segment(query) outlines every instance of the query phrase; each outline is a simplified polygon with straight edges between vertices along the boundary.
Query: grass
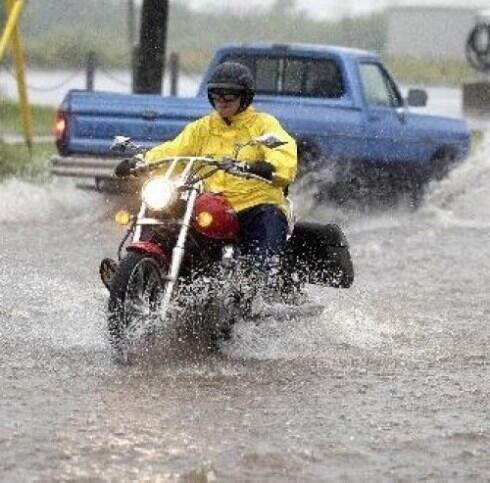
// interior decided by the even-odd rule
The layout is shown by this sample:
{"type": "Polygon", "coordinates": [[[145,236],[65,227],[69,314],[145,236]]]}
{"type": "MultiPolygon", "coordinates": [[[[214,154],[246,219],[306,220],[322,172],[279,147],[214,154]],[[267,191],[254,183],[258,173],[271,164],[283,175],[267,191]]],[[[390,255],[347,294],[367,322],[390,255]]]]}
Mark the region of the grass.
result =
{"type": "Polygon", "coordinates": [[[390,58],[386,58],[385,62],[397,80],[405,84],[417,85],[433,85],[456,86],[460,85],[473,79],[475,74],[466,62],[447,59],[432,59],[390,58]]]}
{"type": "MultiPolygon", "coordinates": [[[[15,102],[4,100],[3,101],[0,96],[0,134],[15,133],[22,133],[22,125],[20,115],[19,105],[15,102]]],[[[47,135],[51,134],[55,116],[56,109],[51,107],[45,106],[32,105],[31,108],[34,126],[34,135],[47,135]]]]}
{"type": "Polygon", "coordinates": [[[483,148],[484,141],[485,139],[485,135],[483,131],[474,129],[470,131],[471,141],[471,152],[474,153],[478,150],[482,148],[483,148]]]}
{"type": "Polygon", "coordinates": [[[12,176],[18,176],[33,179],[38,179],[46,176],[49,156],[55,152],[55,147],[53,143],[36,144],[33,149],[32,158],[26,146],[10,145],[0,142],[0,180],[12,176]]]}
{"type": "MultiPolygon", "coordinates": [[[[39,178],[45,176],[49,156],[54,153],[56,149],[53,142],[49,143],[36,143],[34,144],[31,156],[26,146],[6,144],[0,141],[0,179],[12,176],[21,176],[27,178],[39,178]]],[[[9,134],[19,134],[23,132],[19,109],[19,105],[14,102],[5,100],[0,98],[0,140],[2,135],[9,134]]],[[[34,126],[34,135],[39,136],[51,134],[56,109],[50,107],[33,105],[31,110],[34,126]]]]}
{"type": "MultiPolygon", "coordinates": [[[[46,175],[49,156],[55,152],[55,148],[54,143],[35,143],[33,147],[32,157],[25,145],[11,145],[0,141],[0,180],[10,176],[19,176],[27,178],[41,178],[46,175]]],[[[19,134],[23,132],[20,116],[19,107],[17,103],[5,100],[0,98],[0,140],[2,135],[9,134],[19,134]]],[[[56,110],[51,107],[33,105],[31,108],[34,126],[34,135],[50,135],[52,128],[56,110]]]]}

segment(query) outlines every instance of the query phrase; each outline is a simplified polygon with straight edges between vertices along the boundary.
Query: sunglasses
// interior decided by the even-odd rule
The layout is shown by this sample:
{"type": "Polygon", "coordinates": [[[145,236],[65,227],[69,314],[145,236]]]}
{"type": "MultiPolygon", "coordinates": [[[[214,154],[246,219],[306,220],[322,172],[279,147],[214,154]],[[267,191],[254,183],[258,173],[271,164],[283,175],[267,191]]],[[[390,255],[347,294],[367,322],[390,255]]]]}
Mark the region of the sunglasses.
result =
{"type": "Polygon", "coordinates": [[[219,101],[226,102],[226,103],[233,102],[240,98],[240,93],[233,92],[219,91],[211,91],[210,94],[211,99],[215,102],[219,101]]]}

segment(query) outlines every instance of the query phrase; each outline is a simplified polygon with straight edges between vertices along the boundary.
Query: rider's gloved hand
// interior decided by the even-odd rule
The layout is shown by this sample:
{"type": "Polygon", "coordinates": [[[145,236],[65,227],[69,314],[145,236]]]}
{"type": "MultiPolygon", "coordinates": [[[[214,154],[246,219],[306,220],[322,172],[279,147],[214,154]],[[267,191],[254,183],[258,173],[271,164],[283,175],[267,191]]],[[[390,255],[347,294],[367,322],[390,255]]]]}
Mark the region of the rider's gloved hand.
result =
{"type": "Polygon", "coordinates": [[[132,159],[125,159],[119,163],[115,168],[114,173],[116,177],[118,177],[122,178],[127,177],[131,174],[131,170],[135,168],[136,166],[136,160],[132,159]]]}
{"type": "Polygon", "coordinates": [[[246,165],[247,172],[261,177],[268,180],[272,180],[273,174],[276,170],[275,166],[265,161],[259,161],[254,163],[246,165]]]}

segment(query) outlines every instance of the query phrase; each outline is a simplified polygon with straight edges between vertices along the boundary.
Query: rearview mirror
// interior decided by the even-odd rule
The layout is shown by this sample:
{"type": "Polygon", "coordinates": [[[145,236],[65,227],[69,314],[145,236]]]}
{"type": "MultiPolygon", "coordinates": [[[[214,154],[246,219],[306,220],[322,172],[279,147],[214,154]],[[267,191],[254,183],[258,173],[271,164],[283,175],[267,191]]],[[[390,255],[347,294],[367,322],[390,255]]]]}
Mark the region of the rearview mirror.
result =
{"type": "Polygon", "coordinates": [[[122,136],[115,136],[112,143],[110,147],[111,151],[118,152],[122,153],[128,149],[134,150],[135,151],[139,149],[139,146],[132,141],[130,137],[122,136]]]}
{"type": "Polygon", "coordinates": [[[130,137],[122,136],[115,136],[112,143],[110,147],[111,151],[123,151],[126,147],[128,142],[130,142],[130,137]]]}
{"type": "Polygon", "coordinates": [[[283,141],[278,138],[272,134],[264,134],[264,135],[251,139],[247,142],[242,144],[236,144],[233,157],[237,159],[239,153],[244,147],[249,146],[262,145],[270,149],[273,149],[282,145],[287,144],[287,141],[283,141]]]}
{"type": "Polygon", "coordinates": [[[287,141],[283,141],[276,137],[275,135],[271,134],[265,134],[254,139],[254,141],[258,144],[263,145],[271,149],[287,144],[287,141]]]}
{"type": "Polygon", "coordinates": [[[407,105],[413,107],[423,107],[427,105],[428,96],[426,91],[422,89],[409,89],[407,97],[407,105]]]}

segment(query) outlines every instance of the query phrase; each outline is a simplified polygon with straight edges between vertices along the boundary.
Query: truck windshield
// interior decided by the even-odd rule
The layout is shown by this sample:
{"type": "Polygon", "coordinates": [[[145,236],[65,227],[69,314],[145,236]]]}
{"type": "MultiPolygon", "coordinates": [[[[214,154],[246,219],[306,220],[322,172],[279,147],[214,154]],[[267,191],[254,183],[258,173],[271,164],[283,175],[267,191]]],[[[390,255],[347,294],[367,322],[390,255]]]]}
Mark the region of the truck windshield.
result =
{"type": "Polygon", "coordinates": [[[222,60],[237,62],[247,66],[252,72],[255,78],[257,94],[266,94],[290,96],[333,98],[340,98],[344,93],[344,84],[340,70],[334,59],[309,59],[300,57],[282,56],[262,56],[240,55],[231,55],[222,60]]]}

